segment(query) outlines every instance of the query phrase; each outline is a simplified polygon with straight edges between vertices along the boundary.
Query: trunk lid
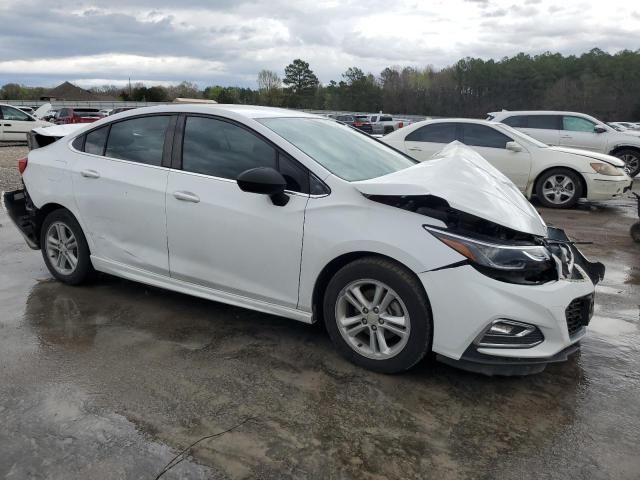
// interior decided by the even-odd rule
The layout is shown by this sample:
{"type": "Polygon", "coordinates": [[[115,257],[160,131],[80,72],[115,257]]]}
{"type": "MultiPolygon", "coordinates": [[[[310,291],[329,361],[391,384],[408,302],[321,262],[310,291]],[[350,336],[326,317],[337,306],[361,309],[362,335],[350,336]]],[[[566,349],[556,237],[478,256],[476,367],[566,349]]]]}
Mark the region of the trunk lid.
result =
{"type": "Polygon", "coordinates": [[[404,196],[432,195],[445,199],[451,207],[517,231],[545,237],[547,233],[546,225],[536,210],[512,182],[477,153],[459,142],[454,142],[446,147],[432,159],[403,170],[380,177],[351,183],[355,188],[365,195],[381,195],[404,196]]]}

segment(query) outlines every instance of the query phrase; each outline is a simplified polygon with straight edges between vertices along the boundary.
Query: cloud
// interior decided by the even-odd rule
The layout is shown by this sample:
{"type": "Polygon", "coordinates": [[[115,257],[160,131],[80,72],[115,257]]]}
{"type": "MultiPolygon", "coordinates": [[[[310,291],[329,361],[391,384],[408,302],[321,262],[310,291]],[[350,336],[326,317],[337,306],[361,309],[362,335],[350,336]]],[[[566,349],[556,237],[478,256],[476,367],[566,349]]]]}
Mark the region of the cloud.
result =
{"type": "Polygon", "coordinates": [[[309,0],[268,0],[111,0],[107,3],[94,0],[59,0],[54,3],[37,0],[1,0],[0,5],[0,83],[15,81],[31,84],[51,85],[72,78],[85,85],[142,80],[150,82],[195,81],[204,86],[212,84],[255,86],[256,73],[265,67],[282,74],[285,66],[295,58],[306,59],[323,83],[338,78],[348,67],[355,66],[376,74],[388,65],[444,67],[466,56],[499,58],[523,51],[534,54],[550,50],[570,54],[578,54],[595,47],[611,52],[640,45],[639,13],[628,0],[610,0],[606,3],[565,0],[560,8],[554,0],[433,0],[425,3],[412,0],[325,0],[321,2],[309,0]]]}

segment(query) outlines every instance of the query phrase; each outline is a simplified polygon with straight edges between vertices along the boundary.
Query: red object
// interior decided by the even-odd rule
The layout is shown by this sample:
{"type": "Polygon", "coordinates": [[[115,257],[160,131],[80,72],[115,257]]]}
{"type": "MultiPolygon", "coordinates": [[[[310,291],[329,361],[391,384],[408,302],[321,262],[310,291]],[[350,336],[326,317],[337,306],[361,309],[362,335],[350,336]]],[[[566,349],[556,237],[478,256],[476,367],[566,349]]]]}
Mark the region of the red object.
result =
{"type": "Polygon", "coordinates": [[[24,175],[23,174],[27,167],[28,163],[28,158],[26,157],[18,160],[18,168],[20,175],[24,175]]]}
{"type": "Polygon", "coordinates": [[[89,112],[86,111],[88,110],[78,109],[78,113],[71,108],[67,108],[66,115],[58,118],[55,122],[57,124],[70,124],[87,123],[91,123],[96,121],[102,118],[96,110],[95,114],[93,111],[89,112]]]}
{"type": "Polygon", "coordinates": [[[364,124],[361,122],[354,122],[354,126],[356,127],[360,127],[364,124]]]}
{"type": "Polygon", "coordinates": [[[403,128],[403,122],[399,122],[398,124],[398,128],[403,128]]]}

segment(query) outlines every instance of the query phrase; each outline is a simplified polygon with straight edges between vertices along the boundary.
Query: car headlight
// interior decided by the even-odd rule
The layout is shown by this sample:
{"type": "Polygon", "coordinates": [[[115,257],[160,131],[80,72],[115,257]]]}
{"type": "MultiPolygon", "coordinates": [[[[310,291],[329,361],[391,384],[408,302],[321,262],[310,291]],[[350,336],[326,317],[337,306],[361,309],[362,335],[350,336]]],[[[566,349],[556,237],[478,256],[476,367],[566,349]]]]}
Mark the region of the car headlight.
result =
{"type": "Polygon", "coordinates": [[[602,175],[613,176],[618,176],[624,173],[618,169],[610,164],[606,163],[595,162],[590,164],[594,171],[602,175]]]}
{"type": "Polygon", "coordinates": [[[537,284],[557,279],[557,268],[550,252],[545,245],[516,245],[496,244],[464,236],[425,226],[425,229],[445,244],[467,258],[470,264],[482,273],[496,279],[510,283],[537,284]]]}

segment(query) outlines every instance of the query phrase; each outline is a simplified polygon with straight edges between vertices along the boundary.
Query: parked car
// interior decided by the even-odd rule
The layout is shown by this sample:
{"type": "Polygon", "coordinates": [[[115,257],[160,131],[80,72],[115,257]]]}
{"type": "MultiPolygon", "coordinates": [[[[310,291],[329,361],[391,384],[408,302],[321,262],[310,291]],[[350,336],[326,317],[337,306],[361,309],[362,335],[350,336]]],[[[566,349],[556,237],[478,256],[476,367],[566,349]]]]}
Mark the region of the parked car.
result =
{"type": "Polygon", "coordinates": [[[58,110],[54,119],[54,123],[59,124],[87,123],[91,123],[103,118],[98,108],[71,108],[65,107],[58,110]]]}
{"type": "Polygon", "coordinates": [[[50,109],[43,115],[42,120],[44,120],[50,122],[54,122],[57,114],[58,113],[58,109],[50,109]]]}
{"type": "Polygon", "coordinates": [[[138,107],[120,107],[112,109],[111,110],[109,114],[110,115],[115,115],[115,114],[131,110],[132,110],[138,107]]]}
{"type": "Polygon", "coordinates": [[[16,106],[18,109],[32,116],[34,116],[34,110],[32,107],[24,106],[16,106]]]}
{"type": "Polygon", "coordinates": [[[587,261],[560,230],[547,227],[536,211],[507,178],[467,147],[450,148],[439,160],[421,163],[339,122],[302,112],[255,106],[166,105],[135,110],[88,125],[45,147],[32,150],[18,165],[26,189],[3,194],[7,211],[31,247],[42,250],[44,261],[54,278],[72,285],[84,282],[94,269],[151,285],[310,323],[323,320],[338,351],[352,362],[379,372],[398,372],[410,368],[432,351],[443,361],[482,373],[524,374],[542,371],[547,363],[563,360],[576,349],[593,312],[594,286],[604,275],[604,265],[587,261]]]}
{"type": "Polygon", "coordinates": [[[15,141],[24,142],[27,138],[27,133],[35,127],[50,126],[50,123],[42,120],[39,120],[17,108],[10,105],[0,104],[0,141],[15,141]]]}
{"type": "Polygon", "coordinates": [[[107,108],[103,109],[100,109],[99,112],[101,116],[105,117],[110,115],[113,110],[112,108],[107,108]]]}
{"type": "Polygon", "coordinates": [[[357,115],[338,115],[334,118],[342,123],[346,124],[365,132],[369,134],[373,134],[373,128],[370,121],[368,115],[357,115]]]}
{"type": "Polygon", "coordinates": [[[376,114],[368,116],[369,121],[372,125],[372,133],[385,135],[390,133],[404,126],[403,122],[398,120],[394,120],[391,115],[381,114],[376,114]]]}
{"type": "Polygon", "coordinates": [[[616,157],[599,153],[562,147],[551,147],[505,124],[489,121],[470,119],[441,119],[418,122],[384,137],[383,141],[421,161],[430,160],[448,143],[458,141],[472,148],[507,177],[530,199],[535,194],[543,205],[552,208],[570,208],[581,198],[589,200],[605,200],[621,197],[625,191],[631,188],[632,180],[626,175],[624,162],[616,157]]]}
{"type": "Polygon", "coordinates": [[[518,129],[530,136],[546,144],[577,148],[613,155],[623,160],[626,164],[629,175],[633,178],[640,172],[640,138],[616,130],[595,118],[585,114],[573,112],[551,111],[502,111],[489,113],[487,119],[501,122],[518,129]]]}
{"type": "Polygon", "coordinates": [[[607,124],[611,125],[614,125],[622,127],[628,130],[635,131],[640,130],[640,126],[638,124],[630,122],[610,122],[607,124]]]}

